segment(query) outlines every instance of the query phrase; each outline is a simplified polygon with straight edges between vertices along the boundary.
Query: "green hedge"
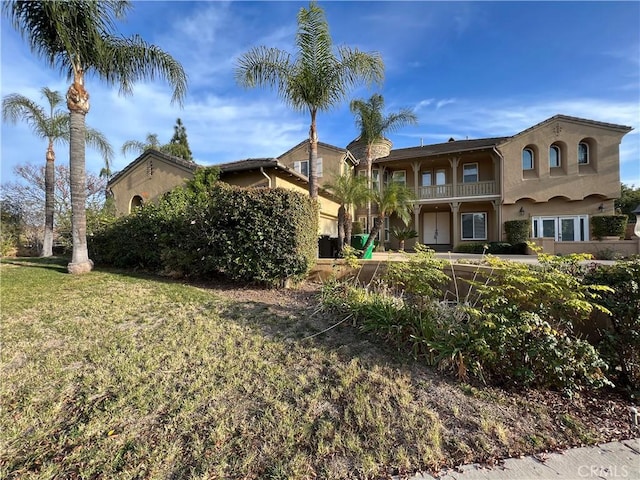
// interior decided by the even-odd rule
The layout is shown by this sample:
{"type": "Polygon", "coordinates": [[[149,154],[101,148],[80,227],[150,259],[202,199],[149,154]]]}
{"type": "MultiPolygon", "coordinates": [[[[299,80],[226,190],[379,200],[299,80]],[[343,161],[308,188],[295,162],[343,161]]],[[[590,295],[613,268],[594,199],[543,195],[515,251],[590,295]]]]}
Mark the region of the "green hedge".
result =
{"type": "Polygon", "coordinates": [[[484,254],[482,253],[493,254],[504,254],[523,255],[527,254],[527,244],[525,243],[512,244],[505,242],[472,242],[470,243],[463,243],[456,246],[454,250],[457,253],[484,254]]]}
{"type": "Polygon", "coordinates": [[[521,220],[513,220],[505,221],[504,225],[507,242],[513,245],[522,243],[526,243],[530,237],[531,225],[529,219],[523,219],[521,220]]]}
{"type": "Polygon", "coordinates": [[[607,236],[613,236],[622,237],[625,233],[628,217],[625,215],[603,215],[591,217],[593,234],[597,239],[607,236]]]}
{"type": "Polygon", "coordinates": [[[91,255],[96,263],[125,268],[141,268],[147,270],[169,272],[188,276],[207,277],[222,275],[233,280],[278,285],[304,278],[314,263],[317,255],[318,207],[307,195],[284,189],[245,189],[219,182],[207,186],[206,195],[195,193],[187,188],[179,188],[164,196],[157,205],[147,205],[134,214],[121,219],[92,238],[90,242],[91,255]]]}

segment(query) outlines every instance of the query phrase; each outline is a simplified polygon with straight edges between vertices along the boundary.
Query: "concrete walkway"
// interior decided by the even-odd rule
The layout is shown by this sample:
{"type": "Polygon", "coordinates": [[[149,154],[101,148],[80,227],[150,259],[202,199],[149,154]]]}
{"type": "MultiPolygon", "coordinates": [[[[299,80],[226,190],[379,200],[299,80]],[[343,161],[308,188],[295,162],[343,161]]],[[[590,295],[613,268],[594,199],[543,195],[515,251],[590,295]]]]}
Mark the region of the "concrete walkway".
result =
{"type": "Polygon", "coordinates": [[[640,438],[631,440],[607,443],[592,447],[573,448],[560,453],[553,453],[506,460],[499,466],[489,468],[484,466],[473,464],[462,466],[457,469],[443,470],[436,476],[425,474],[420,474],[410,477],[410,480],[567,480],[594,479],[615,479],[640,480],[640,438]]]}

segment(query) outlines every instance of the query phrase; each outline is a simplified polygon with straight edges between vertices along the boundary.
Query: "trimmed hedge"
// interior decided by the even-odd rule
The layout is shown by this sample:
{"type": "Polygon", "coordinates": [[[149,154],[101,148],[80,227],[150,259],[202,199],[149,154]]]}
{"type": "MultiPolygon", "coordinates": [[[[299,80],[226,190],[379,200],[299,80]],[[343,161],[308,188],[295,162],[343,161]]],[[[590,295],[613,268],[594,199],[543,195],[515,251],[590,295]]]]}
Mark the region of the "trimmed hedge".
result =
{"type": "Polygon", "coordinates": [[[602,215],[592,217],[591,221],[592,223],[593,235],[598,239],[607,236],[613,236],[622,237],[625,233],[628,217],[625,215],[602,215]]]}
{"type": "Polygon", "coordinates": [[[132,215],[123,218],[94,237],[90,242],[91,256],[98,263],[124,268],[140,268],[153,271],[163,271],[187,276],[206,277],[221,275],[235,281],[257,282],[274,286],[304,278],[315,262],[317,255],[318,205],[306,195],[286,189],[245,189],[219,182],[207,186],[206,195],[183,188],[179,188],[164,196],[157,205],[147,205],[132,215]]]}
{"type": "Polygon", "coordinates": [[[453,252],[460,253],[481,254],[485,253],[490,254],[504,254],[523,255],[527,254],[527,244],[525,243],[512,244],[504,242],[486,242],[480,243],[476,242],[474,243],[463,243],[456,246],[453,252]]]}
{"type": "Polygon", "coordinates": [[[513,220],[505,221],[504,225],[507,242],[513,245],[522,243],[526,243],[530,237],[531,225],[529,219],[523,219],[521,220],[513,220]]]}

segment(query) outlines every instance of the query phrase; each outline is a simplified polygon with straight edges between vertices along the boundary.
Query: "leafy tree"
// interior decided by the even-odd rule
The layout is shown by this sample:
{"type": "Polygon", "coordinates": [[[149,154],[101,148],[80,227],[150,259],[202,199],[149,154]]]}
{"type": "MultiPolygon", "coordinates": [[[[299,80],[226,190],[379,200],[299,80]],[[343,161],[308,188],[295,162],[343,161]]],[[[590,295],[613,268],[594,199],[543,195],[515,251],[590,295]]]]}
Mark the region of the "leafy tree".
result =
{"type": "Polygon", "coordinates": [[[615,204],[616,209],[619,209],[620,213],[627,215],[629,223],[636,223],[636,216],[632,213],[640,204],[640,187],[636,188],[634,184],[630,186],[623,183],[621,186],[621,195],[619,199],[616,199],[615,204]]]}
{"type": "Polygon", "coordinates": [[[314,199],[318,196],[317,173],[317,154],[318,138],[316,120],[318,111],[326,111],[335,106],[344,99],[350,90],[361,81],[368,83],[383,81],[384,65],[379,53],[367,53],[346,47],[338,48],[337,57],[333,50],[333,45],[324,11],[312,1],[308,9],[302,8],[298,14],[298,29],[296,39],[297,53],[294,59],[287,51],[263,46],[256,47],[241,56],[237,64],[235,74],[237,82],[244,87],[266,86],[275,89],[286,104],[298,111],[308,111],[311,119],[309,134],[310,149],[309,164],[309,194],[314,199]]]}
{"type": "MultiPolygon", "coordinates": [[[[0,185],[0,197],[11,204],[19,205],[22,224],[32,244],[37,245],[41,244],[43,240],[43,217],[47,194],[46,175],[47,167],[33,164],[17,165],[13,170],[14,176],[20,180],[0,185]]],[[[69,167],[62,164],[55,164],[55,169],[53,191],[53,217],[54,241],[60,241],[60,234],[64,230],[70,239],[71,228],[70,228],[72,205],[69,167]]],[[[85,194],[87,209],[93,212],[102,212],[105,202],[104,191],[107,183],[106,179],[88,173],[85,194]]],[[[10,204],[3,202],[3,206],[10,204]]]]}
{"type": "Polygon", "coordinates": [[[415,198],[414,192],[401,184],[395,182],[391,182],[383,187],[381,191],[373,190],[372,195],[373,203],[377,204],[377,213],[367,241],[363,247],[363,252],[367,250],[377,237],[384,223],[384,219],[391,216],[395,213],[405,224],[409,224],[413,210],[413,202],[415,198]]]}
{"type": "MultiPolygon", "coordinates": [[[[407,125],[415,125],[417,122],[417,116],[411,111],[407,109],[403,109],[396,113],[391,113],[385,116],[383,113],[384,105],[384,99],[382,95],[375,93],[366,101],[359,99],[353,100],[350,104],[351,111],[355,116],[355,120],[360,132],[360,139],[365,145],[365,165],[369,184],[369,188],[372,188],[371,179],[371,172],[372,164],[374,160],[374,145],[386,139],[385,135],[407,125]]],[[[367,217],[371,218],[371,205],[367,205],[367,217]]]]}
{"type": "Polygon", "coordinates": [[[362,205],[370,198],[371,192],[368,187],[366,178],[361,176],[354,175],[350,170],[340,175],[335,176],[332,181],[324,184],[324,188],[330,191],[338,200],[340,204],[338,212],[338,250],[342,251],[346,241],[347,245],[351,237],[352,223],[351,209],[362,205]]]}
{"type": "Polygon", "coordinates": [[[71,262],[68,266],[69,273],[83,273],[92,270],[93,262],[89,259],[86,238],[85,186],[86,182],[85,151],[85,118],[89,110],[89,94],[85,87],[85,77],[91,73],[111,85],[118,84],[121,93],[131,93],[133,83],[142,79],[153,79],[159,76],[167,80],[173,89],[172,101],[181,102],[186,93],[186,75],[180,63],[158,47],[147,43],[137,35],[128,38],[117,35],[115,31],[115,21],[123,18],[131,5],[129,1],[111,0],[100,1],[78,0],[61,2],[14,0],[2,4],[3,11],[37,56],[41,57],[50,66],[59,68],[73,81],[66,95],[67,103],[70,113],[70,183],[72,199],[72,222],[73,250],[71,262]]]}
{"type": "Polygon", "coordinates": [[[4,198],[0,200],[0,256],[4,257],[14,254],[18,249],[20,245],[20,240],[23,234],[24,229],[24,225],[21,205],[14,199],[4,198]]]}
{"type": "MultiPolygon", "coordinates": [[[[69,144],[69,116],[58,108],[62,102],[62,97],[60,93],[45,87],[40,90],[48,102],[48,107],[43,107],[26,97],[15,93],[4,96],[2,104],[2,115],[4,120],[12,123],[16,123],[21,120],[27,123],[37,137],[48,141],[46,155],[44,183],[45,187],[44,222],[44,236],[40,255],[45,258],[53,255],[53,245],[54,209],[55,157],[54,144],[59,143],[69,144]]],[[[105,168],[108,169],[113,153],[111,146],[102,133],[87,126],[86,133],[86,142],[99,150],[105,162],[105,168]]]]}

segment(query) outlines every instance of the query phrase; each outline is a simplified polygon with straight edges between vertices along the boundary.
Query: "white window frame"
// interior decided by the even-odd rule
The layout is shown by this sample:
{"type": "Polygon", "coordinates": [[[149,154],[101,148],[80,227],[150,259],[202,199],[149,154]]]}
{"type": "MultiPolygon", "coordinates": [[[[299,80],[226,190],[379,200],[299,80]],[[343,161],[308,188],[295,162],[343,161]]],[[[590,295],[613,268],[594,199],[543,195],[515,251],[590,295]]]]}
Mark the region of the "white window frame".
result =
{"type": "Polygon", "coordinates": [[[371,174],[371,184],[373,189],[379,191],[380,189],[380,170],[378,169],[372,169],[371,174]]]}
{"type": "MultiPolygon", "coordinates": [[[[294,170],[298,173],[307,177],[309,176],[309,172],[308,168],[309,162],[308,160],[304,160],[300,161],[294,161],[294,170]]],[[[323,158],[318,156],[317,161],[317,171],[316,169],[317,177],[320,178],[323,176],[323,158]]]]}
{"type": "Polygon", "coordinates": [[[435,171],[435,176],[434,181],[435,179],[435,185],[446,185],[447,183],[447,176],[446,169],[440,168],[435,171]],[[442,178],[442,182],[440,182],[440,178],[442,178]],[[440,174],[442,174],[442,177],[440,177],[440,174]]]}
{"type": "Polygon", "coordinates": [[[572,219],[574,223],[574,231],[577,239],[572,240],[576,242],[581,241],[589,241],[589,215],[549,215],[545,216],[536,216],[532,217],[531,232],[533,238],[543,238],[543,221],[554,221],[554,240],[559,242],[562,241],[561,234],[562,220],[572,219]]]}
{"type": "Polygon", "coordinates": [[[552,168],[559,168],[562,166],[562,162],[561,149],[558,145],[554,144],[549,147],[549,167],[552,168]],[[556,157],[557,163],[556,165],[552,164],[552,151],[556,151],[556,157]]]}
{"type": "Polygon", "coordinates": [[[433,184],[434,176],[432,170],[424,170],[422,171],[421,172],[421,186],[430,186],[433,184]],[[429,176],[430,181],[428,185],[424,183],[424,176],[428,174],[429,176]]]}
{"type": "Polygon", "coordinates": [[[463,183],[477,183],[479,180],[479,168],[478,163],[465,163],[467,164],[463,164],[463,183]],[[466,171],[467,167],[474,167],[475,169],[475,180],[471,181],[467,181],[466,178],[465,169],[466,171]]]}
{"type": "Polygon", "coordinates": [[[393,183],[401,184],[401,185],[406,187],[406,170],[395,170],[391,172],[390,173],[389,180],[393,183]]]}
{"type": "Polygon", "coordinates": [[[535,153],[532,148],[527,147],[522,150],[522,159],[521,157],[522,165],[522,170],[525,171],[530,171],[535,169],[535,153]],[[524,156],[525,152],[529,152],[531,156],[531,163],[530,167],[526,168],[525,167],[525,161],[524,156]]]}
{"type": "Polygon", "coordinates": [[[461,226],[460,230],[461,240],[487,240],[487,232],[488,228],[487,220],[488,222],[488,217],[486,212],[465,212],[460,214],[460,218],[461,226]],[[473,232],[472,237],[464,237],[464,217],[470,215],[472,216],[472,220],[473,232]],[[475,228],[475,215],[482,215],[484,224],[484,236],[481,237],[476,235],[475,228]]]}
{"type": "Polygon", "coordinates": [[[581,165],[588,165],[590,162],[590,148],[588,143],[584,142],[579,142],[578,145],[578,164],[581,165]],[[584,146],[586,151],[586,161],[581,161],[582,156],[581,155],[581,147],[584,146]]]}

